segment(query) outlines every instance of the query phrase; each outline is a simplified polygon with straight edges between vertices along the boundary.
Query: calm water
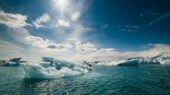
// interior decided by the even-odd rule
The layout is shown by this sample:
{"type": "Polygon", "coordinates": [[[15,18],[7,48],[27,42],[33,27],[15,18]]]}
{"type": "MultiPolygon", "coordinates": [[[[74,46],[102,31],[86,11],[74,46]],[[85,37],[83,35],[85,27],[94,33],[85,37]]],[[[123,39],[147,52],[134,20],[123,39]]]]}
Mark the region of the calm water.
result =
{"type": "Polygon", "coordinates": [[[95,70],[89,73],[81,75],[56,79],[48,79],[44,80],[32,79],[28,79],[24,78],[24,75],[22,67],[0,67],[0,94],[3,95],[90,95],[88,94],[95,95],[111,95],[109,94],[116,95],[166,95],[170,94],[170,66],[151,65],[148,65],[144,66],[134,66],[128,67],[108,66],[99,66],[95,67],[95,70]]]}

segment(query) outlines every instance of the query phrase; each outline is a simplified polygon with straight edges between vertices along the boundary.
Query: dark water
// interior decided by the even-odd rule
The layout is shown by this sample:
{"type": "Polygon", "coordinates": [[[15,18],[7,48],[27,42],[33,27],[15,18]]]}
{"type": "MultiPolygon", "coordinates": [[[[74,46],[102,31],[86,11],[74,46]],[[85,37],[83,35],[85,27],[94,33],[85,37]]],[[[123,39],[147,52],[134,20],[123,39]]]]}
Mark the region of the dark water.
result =
{"type": "Polygon", "coordinates": [[[95,67],[95,70],[89,73],[81,75],[56,79],[48,79],[44,80],[32,79],[28,79],[24,78],[23,70],[22,67],[0,67],[0,94],[3,95],[170,95],[170,66],[152,65],[147,65],[145,66],[128,66],[124,67],[112,66],[101,66],[95,67]]]}

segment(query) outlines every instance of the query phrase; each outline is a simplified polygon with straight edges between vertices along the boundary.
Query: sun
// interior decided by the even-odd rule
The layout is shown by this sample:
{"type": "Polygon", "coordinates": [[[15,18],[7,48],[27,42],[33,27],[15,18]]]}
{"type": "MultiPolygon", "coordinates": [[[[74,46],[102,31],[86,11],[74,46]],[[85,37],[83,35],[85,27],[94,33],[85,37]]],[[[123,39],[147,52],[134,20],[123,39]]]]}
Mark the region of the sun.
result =
{"type": "Polygon", "coordinates": [[[67,10],[68,7],[70,3],[69,0],[52,0],[53,2],[52,3],[56,9],[57,8],[60,12],[61,17],[63,15],[65,10],[67,10]]]}
{"type": "Polygon", "coordinates": [[[53,5],[54,3],[55,7],[57,7],[63,10],[68,6],[69,2],[68,0],[53,0],[53,5]]]}

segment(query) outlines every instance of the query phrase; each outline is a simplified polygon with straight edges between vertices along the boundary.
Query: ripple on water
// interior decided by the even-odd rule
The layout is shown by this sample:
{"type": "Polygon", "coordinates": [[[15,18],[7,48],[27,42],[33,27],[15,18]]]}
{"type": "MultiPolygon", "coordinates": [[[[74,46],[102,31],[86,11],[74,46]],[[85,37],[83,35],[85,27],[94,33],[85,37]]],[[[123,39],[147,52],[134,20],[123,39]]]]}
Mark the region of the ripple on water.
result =
{"type": "Polygon", "coordinates": [[[44,80],[36,79],[32,79],[24,78],[21,73],[22,69],[18,67],[19,68],[16,68],[0,67],[0,76],[4,76],[0,78],[0,94],[17,95],[38,95],[43,94],[68,95],[86,95],[90,94],[93,95],[99,95],[103,94],[108,95],[112,94],[121,95],[127,94],[132,95],[166,95],[170,94],[170,66],[145,66],[129,67],[107,66],[98,66],[92,71],[88,73],[76,76],[54,79],[42,79],[44,80]]]}

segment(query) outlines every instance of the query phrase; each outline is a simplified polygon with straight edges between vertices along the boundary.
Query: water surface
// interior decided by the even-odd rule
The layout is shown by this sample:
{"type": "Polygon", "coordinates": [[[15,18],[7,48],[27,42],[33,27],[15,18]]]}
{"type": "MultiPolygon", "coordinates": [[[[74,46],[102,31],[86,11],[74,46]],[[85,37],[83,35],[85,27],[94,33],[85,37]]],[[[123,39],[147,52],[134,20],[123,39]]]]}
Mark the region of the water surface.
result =
{"type": "Polygon", "coordinates": [[[54,79],[33,79],[25,78],[24,76],[24,72],[22,67],[0,67],[0,94],[5,95],[59,95],[90,95],[88,94],[95,95],[107,95],[111,94],[120,95],[166,95],[170,94],[170,66],[166,65],[145,65],[143,66],[126,66],[122,67],[116,66],[96,66],[93,71],[91,71],[88,73],[80,75],[69,77],[60,78],[54,79]]]}

